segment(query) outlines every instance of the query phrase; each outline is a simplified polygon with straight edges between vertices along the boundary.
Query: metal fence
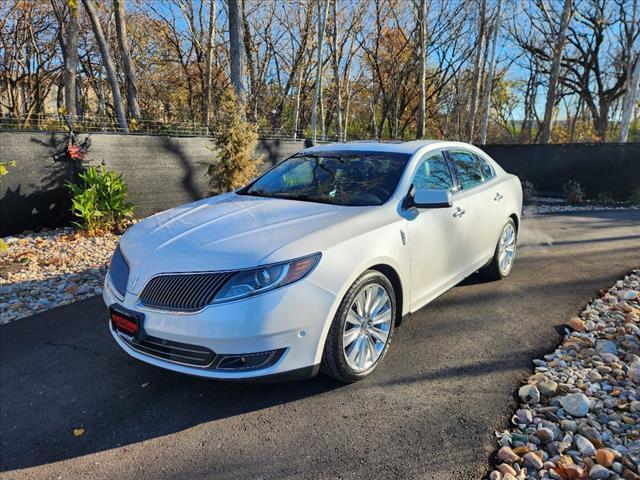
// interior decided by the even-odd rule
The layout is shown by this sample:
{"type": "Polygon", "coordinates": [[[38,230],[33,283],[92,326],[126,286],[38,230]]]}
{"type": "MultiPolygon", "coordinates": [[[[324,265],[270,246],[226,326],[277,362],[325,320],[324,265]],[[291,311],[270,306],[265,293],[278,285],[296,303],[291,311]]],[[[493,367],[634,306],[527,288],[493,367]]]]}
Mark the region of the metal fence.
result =
{"type": "MultiPolygon", "coordinates": [[[[128,134],[139,135],[194,136],[216,136],[216,132],[211,130],[207,125],[196,122],[146,120],[142,119],[138,121],[130,121],[128,134]]],[[[64,132],[69,131],[69,123],[64,114],[38,114],[19,116],[0,114],[0,130],[35,131],[43,131],[64,132]]],[[[121,134],[125,133],[114,118],[105,116],[84,115],[77,116],[73,124],[73,132],[78,133],[114,133],[121,134]]],[[[306,138],[304,132],[300,130],[296,132],[284,128],[276,129],[262,128],[258,127],[259,138],[266,139],[299,140],[306,138]]],[[[337,137],[327,135],[323,141],[336,141],[337,137]]]]}

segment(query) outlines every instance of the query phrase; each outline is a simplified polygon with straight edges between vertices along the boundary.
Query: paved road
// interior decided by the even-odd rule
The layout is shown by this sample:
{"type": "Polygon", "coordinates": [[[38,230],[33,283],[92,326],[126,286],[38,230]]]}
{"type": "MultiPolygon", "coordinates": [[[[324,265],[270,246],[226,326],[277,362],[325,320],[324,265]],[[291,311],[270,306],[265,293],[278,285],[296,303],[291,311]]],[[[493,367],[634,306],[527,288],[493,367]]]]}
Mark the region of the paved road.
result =
{"type": "Polygon", "coordinates": [[[559,340],[559,325],[583,306],[595,292],[632,267],[640,265],[640,211],[531,217],[524,222],[519,260],[507,282],[483,283],[474,276],[417,313],[398,331],[386,360],[372,379],[350,386],[341,386],[321,376],[310,381],[270,385],[243,385],[218,383],[172,374],[135,361],[120,352],[106,331],[106,313],[99,299],[91,299],[1,327],[0,388],[1,474],[2,478],[187,478],[191,479],[312,478],[396,478],[459,479],[479,478],[487,469],[495,430],[504,428],[513,406],[513,391],[531,370],[531,359],[552,349],[559,340]],[[79,438],[71,433],[79,426],[86,430],[79,438]]]}

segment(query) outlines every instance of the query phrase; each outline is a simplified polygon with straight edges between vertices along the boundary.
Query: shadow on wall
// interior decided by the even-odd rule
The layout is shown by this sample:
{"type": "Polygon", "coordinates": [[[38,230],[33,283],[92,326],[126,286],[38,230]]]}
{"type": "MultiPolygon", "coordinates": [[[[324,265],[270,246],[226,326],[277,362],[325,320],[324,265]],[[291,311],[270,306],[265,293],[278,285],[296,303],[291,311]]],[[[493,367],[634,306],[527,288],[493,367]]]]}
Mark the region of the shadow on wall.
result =
{"type": "Polygon", "coordinates": [[[29,143],[22,146],[28,156],[19,162],[28,164],[22,170],[10,171],[10,175],[18,175],[17,181],[5,190],[0,199],[0,236],[15,233],[14,225],[19,225],[21,230],[56,226],[69,223],[71,218],[70,209],[70,200],[65,183],[75,179],[79,171],[79,165],[67,157],[65,152],[66,136],[50,133],[45,140],[33,136],[29,138],[29,143]],[[47,151],[47,161],[43,161],[42,150],[47,151]],[[30,156],[27,152],[34,152],[30,156]]]}
{"type": "Polygon", "coordinates": [[[202,194],[194,181],[195,168],[183,148],[178,142],[180,141],[173,138],[166,136],[168,137],[162,137],[162,145],[167,151],[172,153],[178,160],[184,172],[181,183],[184,190],[192,201],[202,198],[202,194]]]}

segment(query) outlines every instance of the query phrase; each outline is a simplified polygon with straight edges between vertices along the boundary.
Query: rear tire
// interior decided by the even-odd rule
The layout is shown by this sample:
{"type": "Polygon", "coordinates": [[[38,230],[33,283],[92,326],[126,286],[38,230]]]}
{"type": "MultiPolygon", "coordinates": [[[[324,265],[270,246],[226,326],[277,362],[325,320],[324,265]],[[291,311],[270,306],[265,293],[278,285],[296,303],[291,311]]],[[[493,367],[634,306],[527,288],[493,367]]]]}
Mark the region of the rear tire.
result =
{"type": "Polygon", "coordinates": [[[334,318],[328,333],[321,363],[321,372],[343,383],[353,383],[370,375],[384,358],[392,339],[396,317],[396,302],[394,289],[388,278],[376,270],[368,270],[357,279],[346,293],[334,318]]]}
{"type": "Polygon", "coordinates": [[[511,271],[516,255],[517,231],[514,220],[510,217],[501,231],[495,250],[494,255],[490,263],[480,270],[480,274],[485,278],[489,280],[500,280],[506,277],[511,271]]]}

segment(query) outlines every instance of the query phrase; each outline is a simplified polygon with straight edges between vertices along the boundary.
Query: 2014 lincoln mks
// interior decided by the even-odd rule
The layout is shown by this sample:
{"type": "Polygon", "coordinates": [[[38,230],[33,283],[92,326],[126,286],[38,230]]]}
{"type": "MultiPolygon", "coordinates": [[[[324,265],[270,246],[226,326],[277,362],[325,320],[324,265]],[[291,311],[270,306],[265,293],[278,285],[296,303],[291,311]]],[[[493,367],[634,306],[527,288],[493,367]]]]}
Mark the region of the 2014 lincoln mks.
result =
{"type": "Polygon", "coordinates": [[[286,159],[242,189],[158,213],[134,225],[123,236],[111,262],[102,296],[110,310],[110,329],[115,341],[132,357],[174,371],[215,379],[236,380],[251,378],[310,377],[321,371],[343,382],[354,382],[371,374],[385,357],[397,325],[411,314],[477,270],[488,277],[499,280],[509,274],[514,262],[523,195],[518,178],[506,172],[480,149],[460,142],[415,141],[395,144],[361,142],[315,146],[286,159]]]}

